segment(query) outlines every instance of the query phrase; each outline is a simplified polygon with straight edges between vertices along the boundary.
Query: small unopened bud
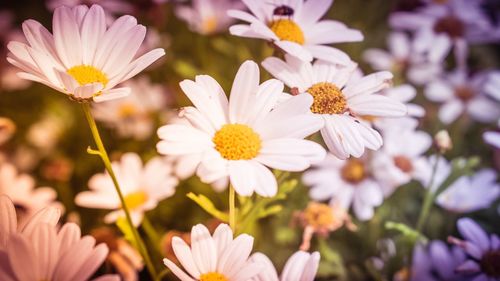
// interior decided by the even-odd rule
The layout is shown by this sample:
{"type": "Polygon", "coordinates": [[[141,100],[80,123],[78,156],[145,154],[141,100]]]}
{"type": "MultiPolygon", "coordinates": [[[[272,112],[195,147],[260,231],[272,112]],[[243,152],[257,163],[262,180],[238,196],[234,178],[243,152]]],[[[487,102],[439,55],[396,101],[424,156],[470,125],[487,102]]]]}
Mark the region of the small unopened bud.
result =
{"type": "Polygon", "coordinates": [[[448,132],[445,130],[441,130],[434,136],[434,140],[435,144],[440,152],[441,153],[443,153],[452,149],[453,147],[452,141],[450,136],[448,132]]]}

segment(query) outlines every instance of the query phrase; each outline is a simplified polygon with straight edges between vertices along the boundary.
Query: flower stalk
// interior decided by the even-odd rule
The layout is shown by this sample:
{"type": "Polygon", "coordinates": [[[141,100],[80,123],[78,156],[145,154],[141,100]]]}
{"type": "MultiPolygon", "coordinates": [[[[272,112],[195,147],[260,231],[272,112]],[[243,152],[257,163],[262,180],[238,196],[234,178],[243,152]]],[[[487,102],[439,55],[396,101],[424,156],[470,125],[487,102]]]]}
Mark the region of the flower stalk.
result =
{"type": "Polygon", "coordinates": [[[153,279],[156,280],[156,271],[153,265],[146,248],[137,230],[133,225],[130,213],[113,169],[107,152],[101,138],[96,124],[91,112],[90,106],[88,102],[82,102],[82,108],[98,150],[94,150],[89,147],[87,151],[91,154],[100,156],[105,168],[112,180],[121,203],[122,208],[124,212],[127,223],[128,224],[133,235],[134,243],[138,248],[153,279]]]}
{"type": "Polygon", "coordinates": [[[235,232],[236,234],[236,217],[235,198],[235,191],[232,185],[230,183],[229,188],[229,224],[234,234],[235,232]]]}

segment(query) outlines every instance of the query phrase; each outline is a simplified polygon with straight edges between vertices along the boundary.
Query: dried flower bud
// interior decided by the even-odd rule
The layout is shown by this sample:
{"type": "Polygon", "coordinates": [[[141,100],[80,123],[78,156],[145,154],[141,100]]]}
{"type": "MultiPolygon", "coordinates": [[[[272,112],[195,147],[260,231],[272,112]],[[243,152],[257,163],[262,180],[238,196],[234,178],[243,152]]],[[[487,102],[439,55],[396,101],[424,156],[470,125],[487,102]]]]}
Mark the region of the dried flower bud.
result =
{"type": "Polygon", "coordinates": [[[452,149],[453,146],[451,138],[449,134],[446,130],[440,130],[434,137],[435,144],[440,152],[443,153],[452,149]]]}

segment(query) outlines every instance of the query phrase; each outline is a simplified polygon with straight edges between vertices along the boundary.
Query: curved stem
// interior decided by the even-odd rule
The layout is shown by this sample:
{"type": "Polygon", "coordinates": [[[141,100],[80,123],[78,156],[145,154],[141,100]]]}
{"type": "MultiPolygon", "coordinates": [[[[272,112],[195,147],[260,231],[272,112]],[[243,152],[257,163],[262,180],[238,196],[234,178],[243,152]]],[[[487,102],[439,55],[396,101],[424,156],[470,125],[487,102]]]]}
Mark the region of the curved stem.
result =
{"type": "Polygon", "coordinates": [[[235,191],[232,185],[230,183],[229,188],[229,223],[232,230],[235,235],[236,233],[236,218],[235,199],[235,191]]]}
{"type": "Polygon", "coordinates": [[[112,180],[121,203],[122,208],[125,214],[126,220],[132,232],[135,243],[138,247],[140,252],[151,275],[154,281],[156,278],[156,271],[151,261],[144,243],[141,238],[137,230],[134,226],[132,222],[131,216],[125,200],[114,172],[106,150],[100,136],[97,126],[93,117],[91,113],[90,107],[88,103],[82,103],[82,107],[92,133],[92,135],[97,146],[98,152],[93,152],[93,154],[98,154],[102,160],[106,170],[110,176],[112,180]]]}

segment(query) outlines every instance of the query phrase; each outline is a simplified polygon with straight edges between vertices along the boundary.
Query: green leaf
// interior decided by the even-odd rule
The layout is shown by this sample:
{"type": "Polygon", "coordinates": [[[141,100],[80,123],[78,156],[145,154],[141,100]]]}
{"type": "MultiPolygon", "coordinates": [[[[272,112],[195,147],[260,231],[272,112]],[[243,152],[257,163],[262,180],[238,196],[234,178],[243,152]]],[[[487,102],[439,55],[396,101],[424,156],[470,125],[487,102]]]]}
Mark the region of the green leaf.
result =
{"type": "Polygon", "coordinates": [[[189,198],[199,205],[201,208],[214,217],[224,222],[228,222],[229,220],[228,214],[217,209],[210,199],[205,196],[201,194],[197,195],[191,192],[187,194],[188,199],[189,198]]]}
{"type": "Polygon", "coordinates": [[[117,226],[123,234],[125,239],[131,244],[134,248],[139,249],[139,248],[134,238],[133,232],[128,223],[125,217],[121,217],[117,219],[116,224],[117,226]]]}
{"type": "Polygon", "coordinates": [[[389,230],[396,230],[411,241],[415,242],[417,241],[421,241],[425,243],[427,242],[427,238],[423,235],[413,228],[405,224],[389,221],[385,223],[385,228],[389,230]]]}

